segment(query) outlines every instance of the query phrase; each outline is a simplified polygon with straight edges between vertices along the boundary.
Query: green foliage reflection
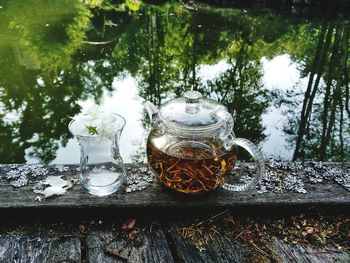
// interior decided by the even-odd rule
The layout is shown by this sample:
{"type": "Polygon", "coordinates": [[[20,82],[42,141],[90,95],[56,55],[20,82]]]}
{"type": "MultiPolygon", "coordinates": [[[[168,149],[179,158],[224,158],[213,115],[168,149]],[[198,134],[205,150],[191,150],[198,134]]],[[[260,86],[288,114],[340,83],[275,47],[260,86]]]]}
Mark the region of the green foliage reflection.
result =
{"type": "Polygon", "coordinates": [[[261,58],[271,59],[278,55],[287,53],[299,66],[302,77],[308,78],[309,82],[299,102],[295,93],[279,93],[284,104],[289,106],[289,121],[284,128],[294,151],[294,159],[346,160],[350,158],[349,101],[349,27],[345,22],[311,22],[266,11],[246,11],[234,9],[221,9],[204,6],[196,10],[190,10],[177,2],[167,2],[161,5],[142,4],[139,0],[113,1],[92,0],[28,1],[11,0],[2,2],[0,10],[0,142],[0,158],[2,163],[25,162],[26,152],[44,162],[52,161],[60,144],[65,145],[71,136],[66,128],[70,118],[79,111],[77,101],[92,97],[98,102],[104,91],[112,91],[113,78],[130,75],[137,79],[139,86],[139,96],[158,105],[170,98],[182,95],[187,89],[194,89],[223,103],[234,117],[236,134],[259,143],[266,139],[262,118],[274,98],[262,83],[263,73],[261,58]],[[224,65],[216,76],[207,77],[203,66],[218,67],[224,65]],[[295,110],[299,106],[301,112],[296,115],[295,110]]]}
{"type": "Polygon", "coordinates": [[[339,161],[349,160],[350,156],[350,136],[349,129],[350,125],[349,94],[349,51],[349,27],[348,23],[339,21],[326,21],[318,25],[310,24],[299,28],[296,34],[290,36],[289,43],[292,43],[296,37],[303,36],[298,49],[290,48],[290,52],[296,60],[301,62],[302,68],[302,73],[309,80],[305,91],[303,95],[300,117],[295,120],[295,116],[290,117],[288,126],[285,127],[285,132],[291,135],[291,142],[294,147],[293,160],[302,159],[311,159],[316,158],[322,161],[328,160],[339,161]]]}
{"type": "Polygon", "coordinates": [[[0,12],[0,68],[0,85],[2,112],[1,132],[0,136],[1,144],[0,158],[2,163],[24,162],[25,150],[31,147],[30,154],[45,162],[49,162],[55,157],[55,153],[58,148],[58,139],[64,145],[69,137],[66,129],[69,118],[78,111],[77,100],[87,95],[84,89],[80,89],[83,85],[78,63],[71,58],[80,46],[85,34],[91,14],[88,8],[79,1],[6,1],[0,12]]]}

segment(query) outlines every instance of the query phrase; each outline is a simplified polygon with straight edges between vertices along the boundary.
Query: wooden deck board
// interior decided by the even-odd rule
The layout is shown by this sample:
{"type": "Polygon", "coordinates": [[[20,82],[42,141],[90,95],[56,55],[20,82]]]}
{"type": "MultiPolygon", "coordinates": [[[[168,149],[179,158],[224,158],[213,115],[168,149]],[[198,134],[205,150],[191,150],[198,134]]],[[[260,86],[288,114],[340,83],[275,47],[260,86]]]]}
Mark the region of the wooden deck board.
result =
{"type": "Polygon", "coordinates": [[[338,251],[335,249],[323,249],[315,247],[296,244],[290,244],[281,240],[275,240],[273,243],[273,248],[275,252],[280,258],[281,262],[286,263],[302,262],[317,263],[346,263],[350,262],[350,257],[348,253],[343,251],[338,251]]]}
{"type": "MultiPolygon", "coordinates": [[[[90,195],[78,184],[62,196],[44,199],[40,202],[35,200],[36,194],[31,190],[35,184],[49,175],[63,175],[66,179],[78,177],[77,165],[70,165],[63,171],[54,166],[43,166],[47,173],[35,177],[28,175],[29,181],[26,186],[16,188],[11,185],[11,180],[7,180],[8,165],[0,165],[0,210],[3,224],[11,215],[10,210],[25,216],[25,211],[34,211],[34,218],[41,218],[40,208],[49,209],[54,219],[60,208],[68,212],[64,220],[76,220],[73,232],[78,230],[77,219],[83,208],[88,210],[87,215],[100,216],[95,212],[102,208],[109,213],[107,219],[116,221],[113,228],[113,224],[100,226],[96,224],[87,228],[83,234],[76,233],[67,235],[55,226],[48,226],[43,229],[35,223],[29,225],[29,229],[18,236],[0,225],[0,262],[126,262],[123,257],[128,258],[127,262],[259,262],[263,259],[269,260],[264,253],[255,248],[246,240],[218,235],[210,236],[203,232],[196,242],[182,235],[180,229],[187,224],[186,211],[207,211],[230,208],[232,212],[244,207],[281,207],[289,209],[295,206],[334,206],[338,212],[340,207],[348,207],[350,203],[350,192],[333,180],[322,180],[322,183],[310,183],[308,178],[302,178],[307,194],[285,190],[278,192],[271,191],[261,194],[255,189],[249,192],[235,193],[220,189],[206,195],[194,197],[186,196],[169,191],[156,182],[151,182],[146,189],[127,193],[124,188],[109,197],[97,197],[90,195]],[[151,223],[138,225],[133,229],[125,231],[120,228],[120,220],[130,212],[128,208],[143,209],[149,217],[166,221],[155,224],[151,223]],[[172,211],[176,215],[175,208],[182,212],[183,219],[176,221],[170,216],[163,218],[165,211],[172,211]],[[104,249],[120,254],[122,258],[117,258],[106,253],[104,249]],[[134,229],[137,233],[134,238],[128,236],[134,229]],[[129,211],[124,214],[119,211],[129,211]],[[52,230],[56,233],[53,237],[52,230]]],[[[267,253],[273,253],[276,262],[307,262],[311,263],[350,262],[349,252],[333,249],[322,249],[309,246],[292,244],[270,237],[267,253]]],[[[148,171],[145,165],[128,165],[128,175],[146,176],[148,171]]],[[[339,164],[325,164],[323,171],[339,166],[339,164]]],[[[350,164],[342,164],[345,173],[349,172],[350,164]]],[[[196,216],[194,212],[190,216],[196,216]]]]}
{"type": "Polygon", "coordinates": [[[23,262],[81,262],[81,247],[80,238],[76,237],[69,237],[57,240],[53,239],[53,240],[48,237],[48,233],[38,232],[29,236],[17,238],[17,237],[7,234],[0,234],[0,262],[4,263],[23,262]]]}
{"type": "MultiPolygon", "coordinates": [[[[247,246],[238,241],[233,240],[229,240],[222,236],[218,236],[210,238],[205,234],[199,239],[195,242],[191,242],[191,240],[184,238],[175,228],[174,230],[174,224],[170,233],[174,247],[175,255],[179,262],[197,263],[202,262],[215,263],[213,262],[222,263],[226,262],[239,263],[247,263],[251,262],[249,258],[247,246]]],[[[180,226],[177,223],[176,226],[180,226]]]]}
{"type": "MultiPolygon", "coordinates": [[[[192,238],[191,234],[184,238],[183,232],[189,224],[179,223],[172,223],[169,231],[171,236],[171,240],[174,247],[175,258],[180,262],[198,263],[201,262],[216,262],[220,263],[229,262],[235,263],[256,262],[267,262],[290,263],[302,262],[311,263],[346,263],[350,262],[350,257],[348,253],[334,248],[320,248],[309,245],[293,244],[289,243],[277,238],[272,239],[266,243],[265,251],[253,242],[248,242],[244,243],[238,238],[236,239],[231,237],[220,235],[212,235],[213,231],[204,231],[195,233],[196,238],[192,238]]],[[[231,230],[227,229],[228,234],[231,230]]]]}
{"type": "MultiPolygon", "coordinates": [[[[260,194],[255,190],[240,193],[227,191],[221,188],[205,195],[191,197],[169,191],[156,182],[150,184],[146,189],[139,191],[126,193],[123,189],[110,196],[106,197],[97,197],[90,195],[79,185],[75,186],[62,196],[45,199],[41,202],[35,200],[36,195],[31,189],[37,181],[47,176],[39,176],[35,178],[31,178],[28,185],[18,188],[11,186],[9,180],[4,179],[4,172],[0,172],[0,209],[13,208],[103,208],[150,208],[175,207],[179,208],[204,207],[208,208],[212,207],[261,206],[284,206],[307,205],[350,205],[350,192],[340,185],[332,181],[323,181],[322,183],[312,184],[305,182],[305,186],[308,191],[307,194],[285,191],[277,193],[271,192],[260,194]]],[[[69,166],[70,170],[62,172],[51,171],[49,175],[65,175],[65,178],[78,178],[78,173],[76,170],[77,166],[69,166]]]]}
{"type": "Polygon", "coordinates": [[[87,233],[86,243],[87,255],[87,262],[102,263],[128,262],[130,263],[149,262],[170,263],[174,262],[173,258],[171,253],[165,236],[162,230],[158,227],[149,227],[140,229],[138,225],[136,230],[125,231],[118,229],[112,231],[112,227],[104,230],[92,230],[87,233]],[[123,256],[121,257],[113,256],[113,253],[123,256]],[[121,258],[125,256],[125,260],[121,258]]]}
{"type": "Polygon", "coordinates": [[[201,221],[191,219],[159,220],[155,217],[145,220],[137,219],[134,227],[125,230],[120,227],[125,220],[125,215],[123,220],[118,219],[102,221],[96,220],[86,221],[78,234],[78,223],[61,222],[56,224],[46,223],[45,227],[37,223],[27,222],[24,231],[20,224],[17,228],[0,227],[0,262],[4,263],[15,262],[81,262],[90,263],[129,262],[133,263],[144,262],[154,263],[163,262],[213,262],[222,263],[226,262],[235,263],[263,262],[292,263],[296,262],[319,263],[345,263],[350,262],[349,252],[333,247],[321,248],[305,245],[288,243],[278,238],[274,237],[267,241],[267,246],[255,239],[252,244],[248,239],[242,239],[237,235],[230,235],[232,228],[228,225],[225,229],[227,235],[217,234],[210,229],[210,225],[217,224],[209,220],[205,222],[209,228],[198,228],[195,237],[184,233],[184,229],[197,224],[201,221]],[[109,252],[120,255],[121,257],[112,256],[109,252]]]}

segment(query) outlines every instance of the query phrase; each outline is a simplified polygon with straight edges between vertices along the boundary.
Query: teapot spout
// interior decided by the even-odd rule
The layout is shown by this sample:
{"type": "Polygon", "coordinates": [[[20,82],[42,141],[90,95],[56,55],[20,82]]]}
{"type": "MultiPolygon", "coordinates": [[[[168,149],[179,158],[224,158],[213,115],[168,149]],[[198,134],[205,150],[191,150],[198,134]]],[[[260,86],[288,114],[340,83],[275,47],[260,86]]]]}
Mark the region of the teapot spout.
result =
{"type": "Polygon", "coordinates": [[[154,117],[158,115],[158,109],[154,104],[149,101],[146,101],[144,104],[144,106],[147,112],[151,122],[153,121],[154,117]]]}

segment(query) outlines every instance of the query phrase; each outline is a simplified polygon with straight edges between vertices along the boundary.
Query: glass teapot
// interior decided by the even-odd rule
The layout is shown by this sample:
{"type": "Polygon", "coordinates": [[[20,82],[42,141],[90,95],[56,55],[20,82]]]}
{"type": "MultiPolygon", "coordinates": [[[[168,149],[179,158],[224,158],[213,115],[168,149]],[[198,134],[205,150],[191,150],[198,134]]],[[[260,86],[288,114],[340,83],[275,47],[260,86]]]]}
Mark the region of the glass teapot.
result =
{"type": "Polygon", "coordinates": [[[220,186],[232,191],[243,191],[248,189],[258,181],[264,172],[264,162],[261,152],[248,140],[241,138],[235,138],[233,130],[233,119],[225,106],[211,99],[202,98],[202,93],[195,91],[187,91],[182,98],[175,98],[163,104],[159,109],[150,102],[145,102],[145,107],[150,117],[152,126],[147,140],[147,156],[149,165],[153,173],[160,182],[167,187],[179,192],[195,195],[211,191],[220,186]],[[237,146],[244,148],[253,158],[257,164],[257,171],[252,181],[231,184],[227,183],[236,161],[237,155],[237,146]]]}

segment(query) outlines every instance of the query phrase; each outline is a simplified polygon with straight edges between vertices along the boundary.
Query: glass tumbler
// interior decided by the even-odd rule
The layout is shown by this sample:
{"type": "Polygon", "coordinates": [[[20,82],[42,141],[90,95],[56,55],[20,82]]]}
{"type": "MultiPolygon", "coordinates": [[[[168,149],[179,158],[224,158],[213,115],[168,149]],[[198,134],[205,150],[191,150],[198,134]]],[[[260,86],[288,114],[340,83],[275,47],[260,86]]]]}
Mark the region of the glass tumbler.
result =
{"type": "Polygon", "coordinates": [[[80,129],[76,128],[79,124],[76,120],[72,120],[69,125],[69,129],[70,131],[78,141],[80,148],[80,181],[82,185],[90,194],[98,196],[107,196],[117,191],[124,182],[126,175],[126,169],[119,151],[119,144],[118,144],[121,134],[126,122],[124,118],[119,115],[115,114],[115,120],[117,123],[115,132],[102,136],[92,135],[93,136],[80,135],[75,132],[80,129]]]}

